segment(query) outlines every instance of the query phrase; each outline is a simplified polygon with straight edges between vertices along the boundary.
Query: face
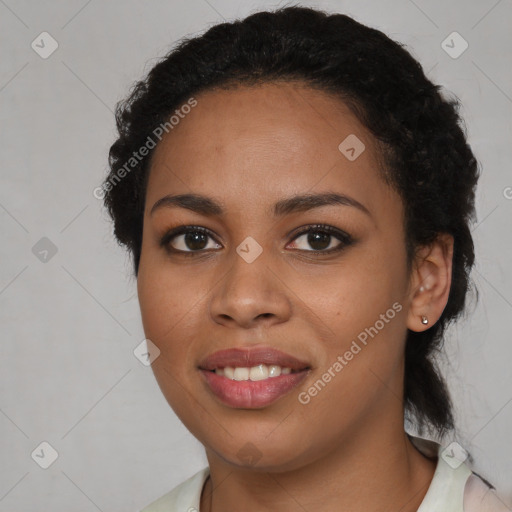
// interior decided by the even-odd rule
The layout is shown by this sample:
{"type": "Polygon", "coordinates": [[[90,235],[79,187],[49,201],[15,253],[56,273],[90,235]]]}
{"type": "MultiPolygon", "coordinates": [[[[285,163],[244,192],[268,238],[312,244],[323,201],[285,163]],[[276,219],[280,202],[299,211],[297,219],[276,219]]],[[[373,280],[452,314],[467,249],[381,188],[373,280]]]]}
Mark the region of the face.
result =
{"type": "Polygon", "coordinates": [[[359,432],[375,432],[385,424],[403,425],[401,397],[409,279],[407,271],[401,198],[380,177],[377,149],[371,135],[339,99],[299,84],[284,83],[200,93],[196,104],[155,148],[147,189],[142,248],[138,279],[138,292],[145,335],[161,350],[152,367],[162,392],[184,424],[210,452],[229,465],[279,469],[299,468],[330,452],[332,447],[350,443],[359,432]]]}

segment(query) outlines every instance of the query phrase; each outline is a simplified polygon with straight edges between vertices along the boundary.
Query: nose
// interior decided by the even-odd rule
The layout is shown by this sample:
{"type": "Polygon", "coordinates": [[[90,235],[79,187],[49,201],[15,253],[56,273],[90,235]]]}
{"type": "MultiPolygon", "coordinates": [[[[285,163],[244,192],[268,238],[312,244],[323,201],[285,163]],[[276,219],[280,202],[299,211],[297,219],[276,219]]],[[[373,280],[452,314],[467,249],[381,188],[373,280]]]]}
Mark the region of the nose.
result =
{"type": "Polygon", "coordinates": [[[232,265],[218,284],[214,288],[211,296],[209,308],[212,319],[217,323],[227,327],[252,328],[261,325],[266,327],[283,322],[289,319],[291,312],[291,305],[288,294],[289,290],[276,270],[270,267],[270,258],[264,257],[265,251],[254,261],[249,263],[237,254],[233,253],[232,265]]]}

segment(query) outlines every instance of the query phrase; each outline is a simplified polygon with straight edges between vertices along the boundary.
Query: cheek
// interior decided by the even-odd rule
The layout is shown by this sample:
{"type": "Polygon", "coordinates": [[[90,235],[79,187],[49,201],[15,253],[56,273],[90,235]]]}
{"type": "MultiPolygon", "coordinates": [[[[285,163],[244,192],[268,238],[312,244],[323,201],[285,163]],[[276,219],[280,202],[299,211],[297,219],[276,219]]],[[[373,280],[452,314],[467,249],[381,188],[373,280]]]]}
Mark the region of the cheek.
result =
{"type": "Polygon", "coordinates": [[[375,247],[369,247],[356,251],[339,265],[328,268],[323,274],[319,274],[313,279],[303,279],[300,284],[301,296],[318,315],[335,333],[357,334],[354,329],[362,329],[379,319],[379,315],[386,312],[396,302],[403,303],[407,282],[405,269],[405,252],[400,250],[398,245],[385,245],[378,242],[372,243],[375,247]]]}
{"type": "Polygon", "coordinates": [[[145,336],[149,339],[159,348],[164,359],[170,363],[177,360],[177,354],[172,352],[180,347],[180,344],[170,343],[169,340],[175,337],[186,319],[186,313],[192,308],[192,298],[187,297],[187,288],[166,274],[156,262],[151,262],[146,259],[142,258],[140,263],[137,284],[139,304],[145,336]]]}
{"type": "Polygon", "coordinates": [[[190,369],[196,366],[200,326],[204,325],[206,317],[205,305],[211,295],[207,279],[198,275],[197,270],[187,271],[173,269],[166,261],[162,262],[158,255],[148,254],[145,261],[142,257],[137,284],[142,321],[145,337],[149,339],[160,349],[160,355],[152,365],[154,373],[164,394],[173,408],[179,403],[183,394],[183,384],[190,378],[190,369]]]}
{"type": "Polygon", "coordinates": [[[170,289],[163,286],[162,280],[158,278],[155,271],[151,276],[143,271],[139,272],[138,283],[138,294],[143,326],[146,336],[158,345],[160,345],[159,341],[163,338],[165,333],[171,330],[173,325],[177,320],[179,312],[178,309],[180,305],[178,301],[170,289]]]}
{"type": "MultiPolygon", "coordinates": [[[[330,270],[318,280],[303,280],[301,296],[308,297],[307,305],[328,326],[328,334],[323,341],[324,352],[319,354],[320,372],[330,371],[336,375],[329,391],[319,401],[340,400],[356,408],[354,397],[358,396],[361,401],[356,407],[363,407],[367,400],[372,400],[380,386],[377,376],[387,383],[399,373],[403,356],[406,327],[404,292],[407,282],[405,249],[399,239],[392,241],[390,237],[375,239],[353,254],[334,270],[330,270]],[[344,360],[333,369],[339,355],[344,360]]],[[[326,374],[326,379],[332,378],[326,374]]]]}
{"type": "Polygon", "coordinates": [[[184,384],[187,380],[187,372],[192,360],[191,348],[193,344],[190,323],[198,296],[190,291],[179,282],[179,276],[171,276],[163,269],[154,264],[149,264],[141,259],[137,284],[141,315],[145,336],[153,342],[161,352],[151,366],[159,387],[172,409],[181,417],[186,415],[189,405],[189,389],[185,389],[184,384]]]}
{"type": "Polygon", "coordinates": [[[404,309],[400,294],[400,288],[397,284],[398,276],[392,274],[383,262],[361,259],[358,265],[354,264],[351,272],[338,272],[338,279],[325,280],[326,295],[311,289],[309,305],[320,318],[325,321],[329,328],[330,335],[319,343],[317,358],[319,365],[314,377],[303,390],[306,394],[301,397],[312,400],[308,407],[316,411],[308,421],[324,432],[327,437],[336,435],[340,428],[349,428],[352,423],[365,418],[368,411],[387,403],[386,398],[400,396],[401,369],[406,331],[404,309]]]}

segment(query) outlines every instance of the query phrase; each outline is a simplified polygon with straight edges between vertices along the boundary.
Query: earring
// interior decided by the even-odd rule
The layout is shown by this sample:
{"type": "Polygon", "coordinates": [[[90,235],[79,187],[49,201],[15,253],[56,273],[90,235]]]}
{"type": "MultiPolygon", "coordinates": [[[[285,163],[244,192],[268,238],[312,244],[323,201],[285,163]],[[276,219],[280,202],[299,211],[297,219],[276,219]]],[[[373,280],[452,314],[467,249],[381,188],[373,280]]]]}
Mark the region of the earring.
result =
{"type": "Polygon", "coordinates": [[[426,325],[427,323],[428,325],[428,318],[426,316],[422,316],[421,319],[422,324],[426,325]]]}

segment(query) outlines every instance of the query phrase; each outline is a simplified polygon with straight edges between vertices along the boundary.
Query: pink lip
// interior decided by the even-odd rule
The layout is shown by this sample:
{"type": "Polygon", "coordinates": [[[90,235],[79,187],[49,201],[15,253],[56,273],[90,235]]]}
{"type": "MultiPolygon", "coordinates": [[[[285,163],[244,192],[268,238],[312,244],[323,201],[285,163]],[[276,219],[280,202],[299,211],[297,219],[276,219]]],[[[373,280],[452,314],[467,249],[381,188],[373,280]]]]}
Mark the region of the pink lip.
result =
{"type": "Polygon", "coordinates": [[[241,408],[252,409],[265,407],[276,401],[295,387],[307,376],[308,370],[268,378],[264,380],[256,381],[236,381],[207,370],[200,370],[211,390],[224,404],[236,408],[241,408]]]}
{"type": "Polygon", "coordinates": [[[273,365],[290,368],[297,371],[308,368],[309,364],[294,357],[271,347],[263,347],[243,348],[235,348],[218,351],[208,356],[199,363],[199,368],[205,370],[212,370],[229,366],[234,367],[252,367],[260,364],[273,365]]]}
{"type": "Polygon", "coordinates": [[[288,354],[269,347],[255,347],[251,349],[241,349],[237,348],[219,351],[212,354],[204,359],[199,366],[202,375],[210,389],[223,403],[231,407],[253,409],[265,407],[276,401],[298,385],[308,374],[310,369],[308,364],[288,354]],[[216,374],[213,370],[217,368],[234,367],[252,367],[260,364],[273,365],[291,368],[293,373],[278,376],[256,381],[236,381],[216,374]]]}

